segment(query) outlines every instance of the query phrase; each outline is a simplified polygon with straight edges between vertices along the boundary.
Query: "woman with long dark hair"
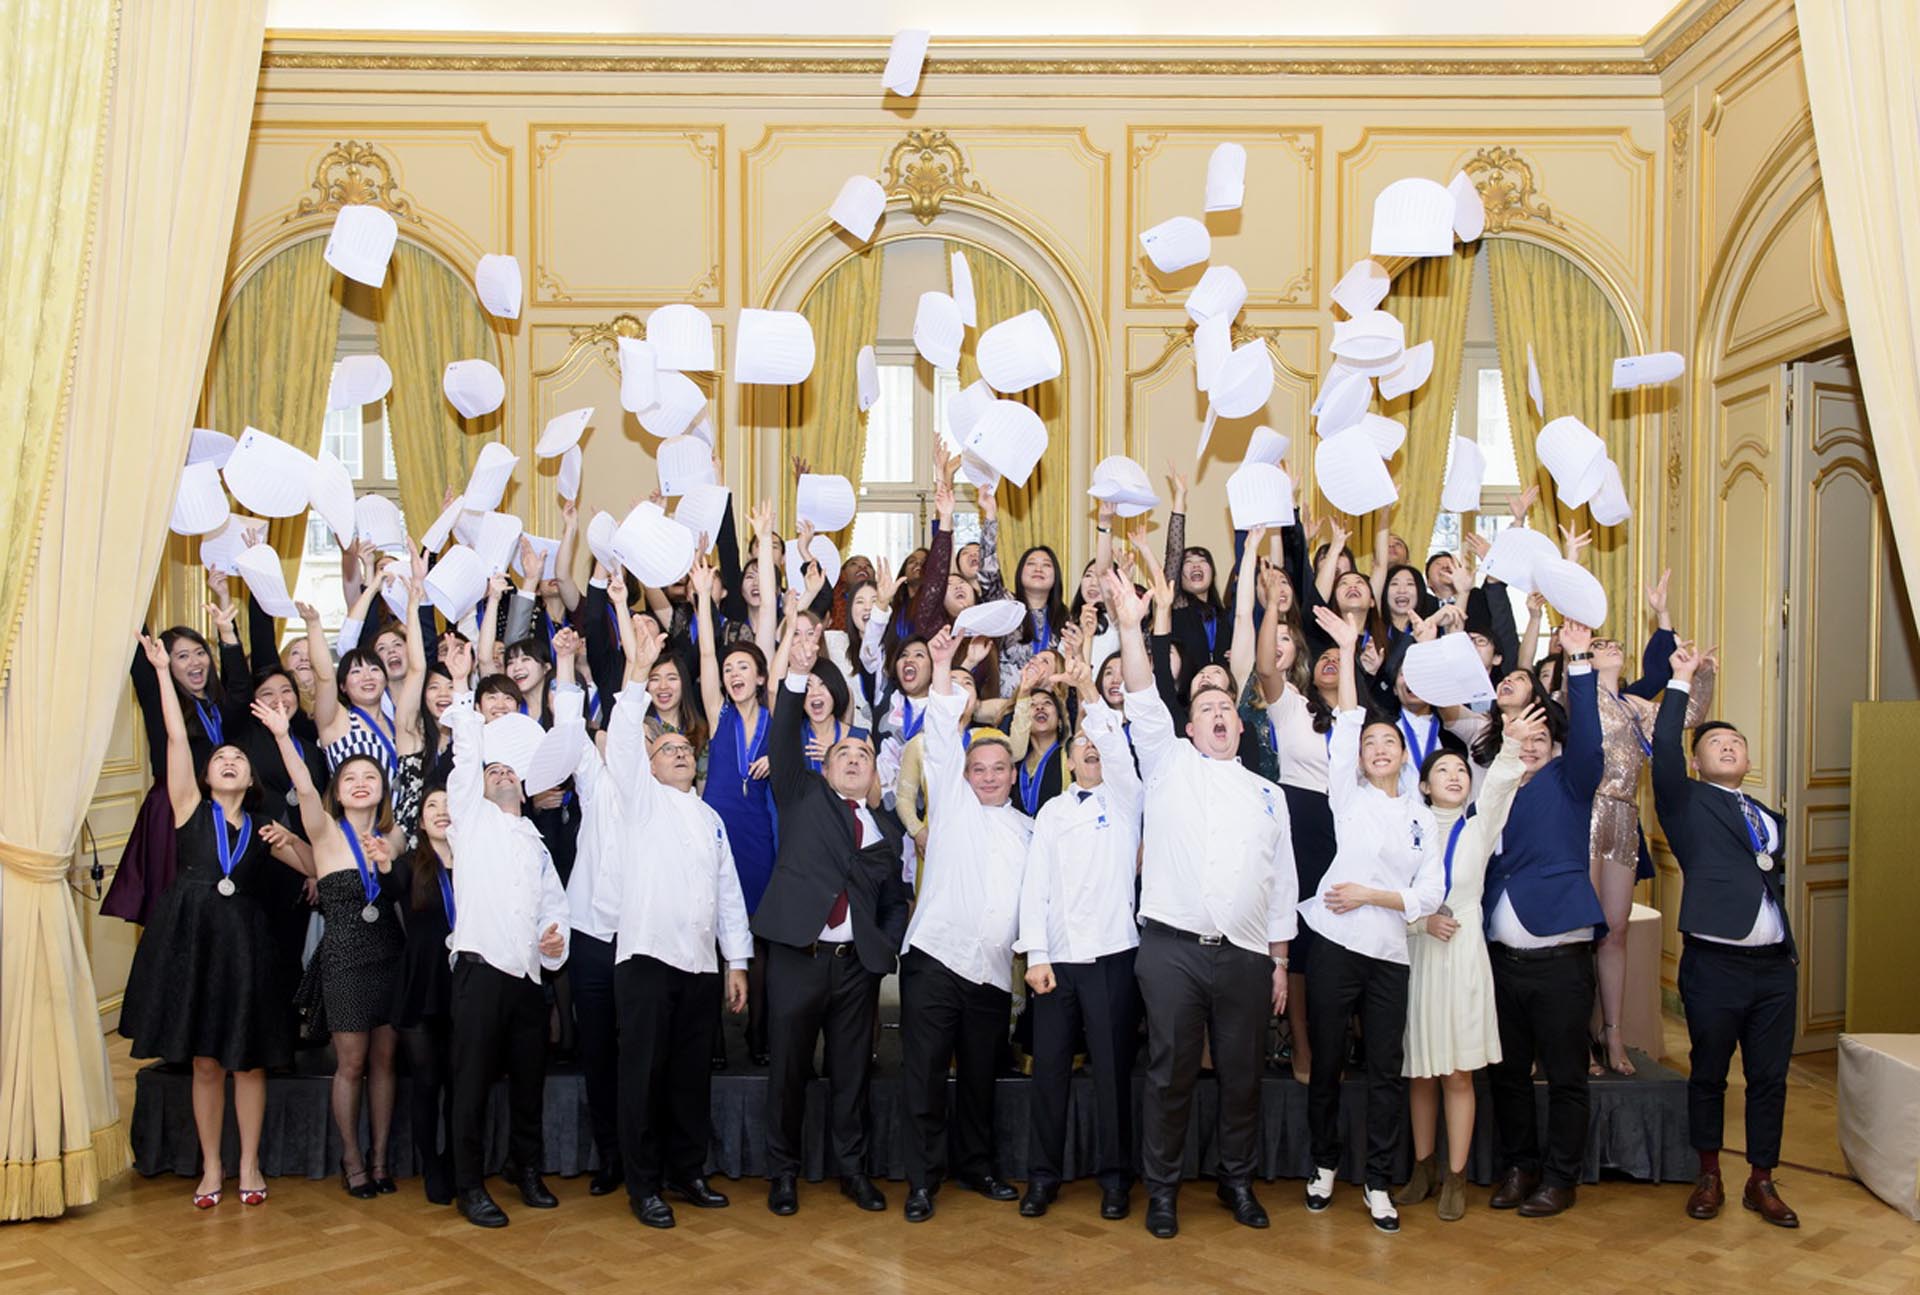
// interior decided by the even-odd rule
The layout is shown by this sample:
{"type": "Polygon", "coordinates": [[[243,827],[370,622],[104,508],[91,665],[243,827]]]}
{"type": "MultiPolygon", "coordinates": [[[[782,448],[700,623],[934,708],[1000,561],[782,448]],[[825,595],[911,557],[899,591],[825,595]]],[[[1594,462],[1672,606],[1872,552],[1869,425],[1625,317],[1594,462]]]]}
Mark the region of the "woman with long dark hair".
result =
{"type": "Polygon", "coordinates": [[[450,822],[445,785],[429,784],[421,802],[417,837],[396,871],[405,899],[405,937],[392,1017],[405,1052],[410,1081],[409,1112],[415,1152],[429,1202],[443,1206],[452,1202],[450,1147],[442,1150],[441,1131],[446,1117],[450,1072],[452,974],[448,946],[456,915],[452,885],[453,851],[448,837],[450,822]]]}
{"type": "MultiPolygon", "coordinates": [[[[232,1075],[240,1147],[239,1180],[243,1204],[259,1205],[268,1195],[258,1156],[265,1103],[265,1072],[290,1062],[293,1038],[285,997],[289,987],[276,971],[276,942],[264,896],[274,895],[279,868],[268,856],[297,869],[303,864],[298,844],[285,830],[257,815],[261,800],[249,758],[239,746],[222,741],[197,769],[178,692],[166,686],[155,697],[165,739],[161,784],[178,839],[179,872],[157,900],[130,969],[119,1029],[132,1043],[131,1056],[193,1066],[192,1101],[203,1166],[193,1197],[197,1209],[219,1204],[224,1171],[221,1149],[226,1077],[232,1075]]],[[[155,676],[169,669],[169,648],[142,633],[139,648],[155,676]]]]}

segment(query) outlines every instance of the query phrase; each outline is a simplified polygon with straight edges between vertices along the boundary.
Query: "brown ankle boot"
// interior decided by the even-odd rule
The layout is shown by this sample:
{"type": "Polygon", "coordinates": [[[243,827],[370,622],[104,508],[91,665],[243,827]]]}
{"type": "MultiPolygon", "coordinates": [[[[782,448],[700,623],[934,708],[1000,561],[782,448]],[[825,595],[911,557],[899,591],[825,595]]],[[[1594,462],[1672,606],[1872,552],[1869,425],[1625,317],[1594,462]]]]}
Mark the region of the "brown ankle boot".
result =
{"type": "Polygon", "coordinates": [[[1434,1193],[1437,1185],[1437,1153],[1415,1162],[1409,1180],[1393,1197],[1393,1202],[1396,1206],[1405,1207],[1418,1205],[1434,1193]]]}
{"type": "Polygon", "coordinates": [[[1438,1198],[1438,1216],[1441,1221],[1450,1222],[1459,1221],[1466,1213],[1467,1201],[1464,1178],[1461,1174],[1449,1171],[1440,1186],[1438,1198]]]}

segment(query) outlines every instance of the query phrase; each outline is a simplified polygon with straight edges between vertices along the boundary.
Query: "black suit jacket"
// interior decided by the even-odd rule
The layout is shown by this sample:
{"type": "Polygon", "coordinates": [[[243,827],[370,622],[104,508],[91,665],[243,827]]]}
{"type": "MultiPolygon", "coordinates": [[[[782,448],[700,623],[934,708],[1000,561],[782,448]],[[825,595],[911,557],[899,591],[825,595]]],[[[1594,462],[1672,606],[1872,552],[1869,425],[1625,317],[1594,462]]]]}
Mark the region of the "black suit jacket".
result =
{"type": "Polygon", "coordinates": [[[1769,807],[1759,807],[1775,824],[1774,868],[1765,871],[1757,865],[1747,823],[1733,794],[1690,778],[1682,745],[1688,693],[1670,688],[1663,697],[1653,736],[1652,773],[1656,812],[1684,878],[1678,926],[1684,933],[1738,940],[1752,931],[1764,897],[1771,896],[1780,913],[1790,952],[1797,958],[1784,893],[1785,820],[1769,807]]]}
{"type": "Polygon", "coordinates": [[[883,839],[855,847],[855,814],[806,761],[804,697],[779,684],[768,744],[769,778],[779,818],[779,847],[770,881],[750,924],[756,937],[801,948],[816,942],[840,893],[847,892],[855,946],[862,965],[878,976],[893,971],[908,922],[911,895],[901,877],[901,844],[905,831],[896,817],[884,809],[871,812],[883,839]]]}

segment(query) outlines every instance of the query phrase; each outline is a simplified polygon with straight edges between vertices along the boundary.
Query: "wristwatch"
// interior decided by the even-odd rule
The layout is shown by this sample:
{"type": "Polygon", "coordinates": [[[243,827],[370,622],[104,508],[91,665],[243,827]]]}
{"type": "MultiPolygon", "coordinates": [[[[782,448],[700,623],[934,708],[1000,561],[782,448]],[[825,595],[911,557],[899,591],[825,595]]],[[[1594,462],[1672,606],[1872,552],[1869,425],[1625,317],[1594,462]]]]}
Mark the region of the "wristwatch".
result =
{"type": "Polygon", "coordinates": [[[1567,655],[1568,664],[1583,662],[1591,660],[1593,656],[1592,651],[1571,653],[1567,655]]]}

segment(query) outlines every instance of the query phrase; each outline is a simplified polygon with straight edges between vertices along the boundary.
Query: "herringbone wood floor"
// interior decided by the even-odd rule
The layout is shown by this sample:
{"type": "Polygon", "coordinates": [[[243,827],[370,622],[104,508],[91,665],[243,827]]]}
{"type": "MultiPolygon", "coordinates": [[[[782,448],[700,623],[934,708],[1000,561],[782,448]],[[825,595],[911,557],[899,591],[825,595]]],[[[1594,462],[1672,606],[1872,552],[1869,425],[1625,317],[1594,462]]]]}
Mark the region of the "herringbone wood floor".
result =
{"type": "MultiPolygon", "coordinates": [[[[1685,1187],[1609,1183],[1582,1189],[1576,1210],[1556,1220],[1530,1221],[1485,1210],[1485,1190],[1475,1190],[1466,1220],[1443,1226],[1426,1207],[1408,1211],[1397,1238],[1372,1232],[1356,1192],[1343,1186],[1332,1210],[1314,1217],[1301,1208],[1301,1183],[1286,1180],[1260,1187],[1275,1224],[1263,1233],[1234,1227],[1203,1183],[1185,1188],[1180,1239],[1164,1244],[1145,1235],[1138,1210],[1124,1224],[1099,1221],[1092,1184],[1070,1185],[1046,1220],[1020,1220],[1012,1207],[949,1190],[930,1224],[910,1226],[900,1218],[901,1185],[889,1183],[890,1214],[861,1215],[830,1184],[802,1185],[800,1214],[783,1220],[765,1212],[763,1182],[719,1183],[735,1197],[732,1209],[704,1213],[683,1207],[674,1232],[647,1231],[626,1213],[623,1197],[589,1198],[584,1180],[552,1183],[563,1205],[542,1214],[501,1195],[514,1220],[505,1232],[485,1233],[426,1203],[411,1182],[396,1196],[359,1203],[330,1182],[275,1180],[266,1206],[243,1210],[233,1193],[212,1213],[194,1213],[186,1179],[121,1180],[100,1203],[57,1222],[0,1227],[0,1292],[299,1292],[303,1295],[435,1290],[516,1293],[634,1290],[653,1292],[1006,1292],[1051,1291],[1556,1292],[1688,1291],[1909,1292],[1920,1290],[1920,1231],[1846,1177],[1834,1140],[1833,1058],[1827,1053],[1795,1067],[1780,1186],[1804,1221],[1797,1233],[1770,1229],[1736,1206],[1710,1224],[1684,1218],[1685,1187]]],[[[124,1111],[131,1110],[133,1066],[117,1042],[114,1062],[124,1111]]],[[[1667,1050],[1684,1064],[1685,1035],[1670,1023],[1667,1050]]],[[[1737,1078],[1727,1128],[1739,1130],[1737,1078]]]]}

